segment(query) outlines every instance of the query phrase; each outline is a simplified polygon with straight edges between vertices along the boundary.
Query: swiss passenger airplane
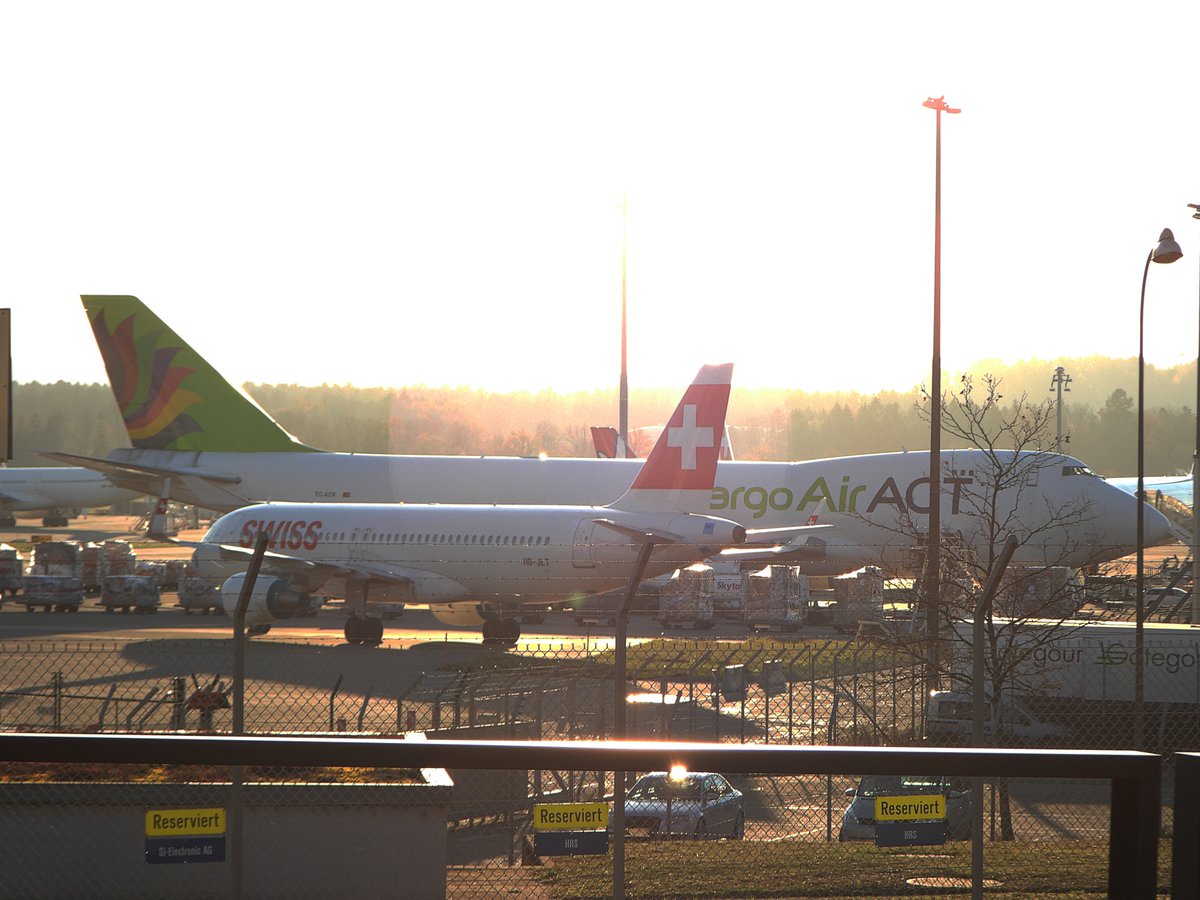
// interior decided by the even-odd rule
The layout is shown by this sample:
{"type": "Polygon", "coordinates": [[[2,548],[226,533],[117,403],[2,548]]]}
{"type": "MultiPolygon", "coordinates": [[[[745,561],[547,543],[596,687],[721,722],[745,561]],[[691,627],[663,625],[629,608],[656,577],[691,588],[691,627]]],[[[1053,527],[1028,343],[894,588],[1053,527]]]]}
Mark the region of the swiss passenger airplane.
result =
{"type": "Polygon", "coordinates": [[[607,506],[515,506],[355,503],[293,503],[254,505],[227,514],[214,523],[193,555],[197,575],[219,582],[226,611],[234,609],[242,588],[249,549],[260,531],[270,535],[270,551],[253,592],[246,622],[262,632],[270,623],[310,609],[309,592],[325,591],[346,598],[351,613],[344,630],[350,643],[380,642],[383,622],[368,616],[368,600],[428,604],[436,616],[454,624],[483,624],[484,639],[514,641],[521,635],[519,622],[505,612],[527,604],[544,605],[620,588],[629,580],[644,539],[650,535],[655,543],[644,573],[650,578],[689,565],[744,541],[748,530],[730,520],[703,514],[710,501],[717,465],[718,447],[728,400],[732,364],[702,367],[628,491],[607,506]]]}
{"type": "MultiPolygon", "coordinates": [[[[641,465],[639,460],[387,455],[324,452],[301,444],[224,378],[135,297],[86,295],[83,299],[133,446],[97,459],[50,452],[52,458],[101,471],[123,488],[225,511],[261,501],[546,504],[604,504],[630,487],[641,465]]],[[[873,563],[891,571],[904,570],[928,518],[929,453],[913,451],[794,462],[720,461],[707,512],[755,529],[816,523],[831,526],[819,533],[803,532],[752,561],[792,562],[813,575],[836,575],[873,563]]],[[[986,551],[986,521],[1003,522],[1021,539],[1013,564],[1082,566],[1134,552],[1138,500],[1092,474],[1080,460],[1056,453],[989,454],[976,450],[942,450],[941,525],[978,550],[986,551]],[[1023,465],[1024,475],[995,497],[995,512],[986,518],[977,514],[995,480],[995,465],[1023,465]]],[[[1147,505],[1144,518],[1147,545],[1167,541],[1171,529],[1165,517],[1147,505]]]]}

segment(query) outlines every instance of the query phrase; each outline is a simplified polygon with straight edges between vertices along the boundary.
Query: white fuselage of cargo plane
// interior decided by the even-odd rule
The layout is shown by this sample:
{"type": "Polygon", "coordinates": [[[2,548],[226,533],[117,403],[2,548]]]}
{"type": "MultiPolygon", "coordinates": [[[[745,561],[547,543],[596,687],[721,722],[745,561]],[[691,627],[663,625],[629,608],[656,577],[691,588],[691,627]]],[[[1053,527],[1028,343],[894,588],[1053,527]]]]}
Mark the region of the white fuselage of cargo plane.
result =
{"type": "Polygon", "coordinates": [[[86,468],[49,466],[40,467],[0,468],[0,511],[65,510],[106,507],[138,498],[142,493],[117,487],[104,475],[86,468]]]}
{"type": "MultiPolygon", "coordinates": [[[[276,453],[193,453],[124,449],[112,453],[108,460],[174,472],[172,496],[213,508],[231,509],[243,503],[264,501],[513,504],[606,504],[623,494],[642,465],[640,460],[373,455],[320,452],[276,453]]],[[[831,527],[819,534],[796,538],[813,552],[795,561],[811,574],[838,574],[872,563],[893,570],[904,569],[915,534],[926,528],[929,453],[914,451],[791,462],[721,461],[708,512],[754,529],[817,523],[831,527]]],[[[1080,566],[1125,555],[1135,550],[1137,500],[1090,473],[1079,460],[1061,454],[1037,453],[1018,486],[1008,488],[998,496],[996,514],[980,514],[995,479],[984,451],[948,450],[942,453],[941,527],[978,546],[988,522],[996,522],[1022,539],[1014,564],[1080,566]]],[[[1164,516],[1145,507],[1146,544],[1163,541],[1170,531],[1164,516]]]]}

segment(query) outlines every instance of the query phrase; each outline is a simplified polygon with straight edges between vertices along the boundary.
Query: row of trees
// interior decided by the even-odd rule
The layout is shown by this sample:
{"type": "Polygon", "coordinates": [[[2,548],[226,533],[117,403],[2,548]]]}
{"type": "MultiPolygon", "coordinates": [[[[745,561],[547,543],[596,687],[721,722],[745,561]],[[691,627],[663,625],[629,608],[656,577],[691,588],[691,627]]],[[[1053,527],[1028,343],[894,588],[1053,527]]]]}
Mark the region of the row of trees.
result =
{"type": "MultiPolygon", "coordinates": [[[[431,454],[592,455],[589,426],[615,424],[617,416],[616,390],[559,394],[552,391],[499,394],[470,388],[247,385],[247,391],[289,431],[309,445],[331,450],[431,454]]],[[[735,453],[741,459],[804,459],[929,447],[928,425],[918,414],[921,388],[906,392],[883,392],[873,395],[734,388],[728,413],[735,453]]],[[[100,455],[128,443],[114,400],[106,384],[17,384],[14,388],[14,465],[45,465],[37,451],[42,449],[100,455]]],[[[1136,448],[1135,368],[1133,360],[1066,360],[1074,380],[1063,407],[1066,449],[1106,476],[1133,472],[1136,448]],[[1097,386],[1113,387],[1101,396],[1097,386]]],[[[1188,470],[1194,442],[1194,365],[1148,371],[1146,425],[1147,471],[1157,475],[1188,470]]],[[[1053,366],[1036,362],[980,370],[999,380],[998,403],[1013,412],[1017,397],[1026,394],[1035,404],[1052,397],[1047,391],[1053,366]]],[[[678,399],[677,388],[632,390],[629,416],[632,427],[659,424],[678,399]]],[[[949,380],[944,389],[953,393],[956,380],[949,380]]],[[[943,446],[955,446],[948,435],[943,446]]]]}

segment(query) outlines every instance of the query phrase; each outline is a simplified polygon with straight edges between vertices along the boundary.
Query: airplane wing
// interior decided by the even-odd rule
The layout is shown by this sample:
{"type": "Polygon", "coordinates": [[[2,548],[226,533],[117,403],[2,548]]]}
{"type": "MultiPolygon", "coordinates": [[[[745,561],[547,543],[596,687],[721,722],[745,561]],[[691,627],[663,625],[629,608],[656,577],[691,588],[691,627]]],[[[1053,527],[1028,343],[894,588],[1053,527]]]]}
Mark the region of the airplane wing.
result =
{"type": "Polygon", "coordinates": [[[747,529],[747,541],[752,544],[756,538],[792,534],[792,539],[781,543],[755,546],[746,545],[722,551],[718,557],[745,564],[787,564],[822,559],[826,556],[826,542],[812,533],[835,527],[827,524],[823,525],[788,526],[777,528],[747,529]]]}
{"type": "Polygon", "coordinates": [[[230,486],[239,484],[241,480],[238,476],[216,471],[190,468],[184,469],[136,464],[101,458],[59,452],[39,451],[42,456],[72,465],[81,466],[103,473],[117,486],[153,496],[161,496],[164,480],[171,479],[171,496],[178,501],[224,512],[248,505],[254,501],[234,491],[230,486]]]}
{"type": "Polygon", "coordinates": [[[746,530],[748,540],[761,536],[778,536],[789,535],[798,536],[816,531],[829,529],[835,527],[831,524],[814,524],[816,525],[783,526],[768,528],[750,528],[746,530]]]}
{"type": "MultiPolygon", "coordinates": [[[[318,562],[268,550],[263,557],[262,574],[283,576],[308,590],[315,590],[329,580],[355,580],[413,587],[420,584],[428,588],[431,582],[438,582],[443,593],[454,594],[443,601],[428,596],[420,602],[457,602],[466,590],[458,582],[435,573],[407,567],[391,566],[369,562],[338,563],[318,562]]],[[[192,543],[201,552],[214,555],[218,559],[232,561],[237,560],[248,561],[253,555],[253,548],[224,544],[218,544],[192,543]]]]}

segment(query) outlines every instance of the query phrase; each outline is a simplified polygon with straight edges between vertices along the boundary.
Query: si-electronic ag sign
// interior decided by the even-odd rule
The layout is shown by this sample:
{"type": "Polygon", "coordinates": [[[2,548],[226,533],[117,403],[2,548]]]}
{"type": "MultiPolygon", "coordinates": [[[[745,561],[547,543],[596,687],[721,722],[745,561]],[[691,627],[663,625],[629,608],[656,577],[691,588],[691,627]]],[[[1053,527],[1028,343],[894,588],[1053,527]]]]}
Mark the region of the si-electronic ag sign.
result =
{"type": "Polygon", "coordinates": [[[946,799],[944,795],[879,796],[875,798],[876,845],[880,847],[894,847],[944,844],[946,840],[946,799]]]}
{"type": "Polygon", "coordinates": [[[147,810],[145,814],[146,843],[145,848],[146,863],[153,864],[223,862],[225,857],[226,810],[221,808],[147,810]]]}
{"type": "Polygon", "coordinates": [[[534,804],[533,817],[535,853],[541,856],[570,855],[595,855],[608,853],[608,808],[606,803],[571,803],[567,804],[534,804]]]}

